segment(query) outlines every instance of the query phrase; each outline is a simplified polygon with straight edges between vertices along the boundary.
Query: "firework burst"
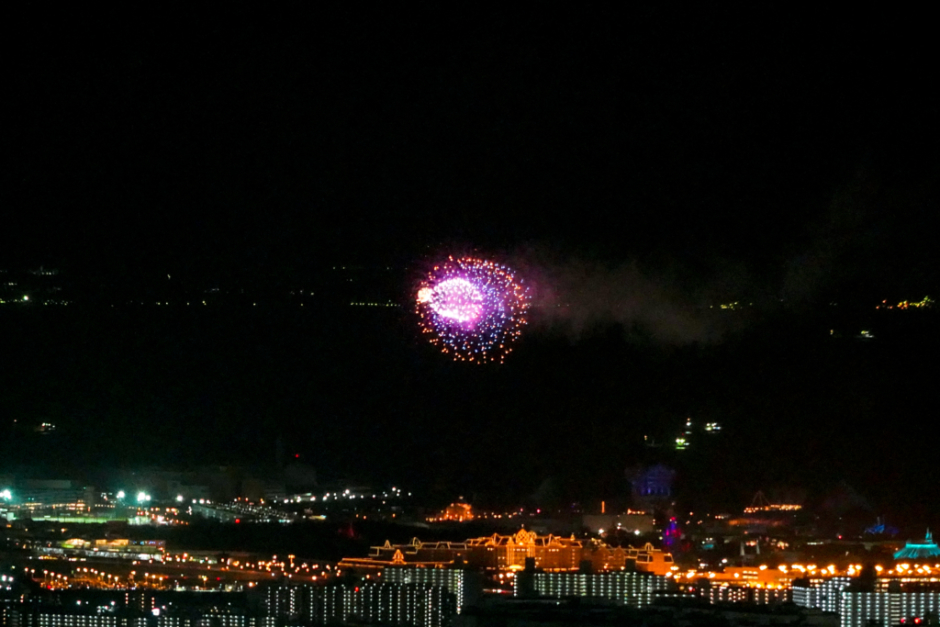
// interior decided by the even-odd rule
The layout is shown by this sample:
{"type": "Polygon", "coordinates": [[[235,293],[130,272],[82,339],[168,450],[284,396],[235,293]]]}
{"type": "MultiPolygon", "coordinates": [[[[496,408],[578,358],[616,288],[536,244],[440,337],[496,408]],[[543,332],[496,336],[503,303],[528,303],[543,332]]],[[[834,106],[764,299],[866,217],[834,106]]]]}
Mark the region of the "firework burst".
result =
{"type": "Polygon", "coordinates": [[[423,333],[428,334],[431,342],[456,360],[477,363],[502,362],[512,350],[511,344],[520,337],[522,327],[526,324],[529,305],[529,293],[510,268],[488,261],[469,257],[451,258],[432,269],[418,287],[416,307],[423,333]]]}

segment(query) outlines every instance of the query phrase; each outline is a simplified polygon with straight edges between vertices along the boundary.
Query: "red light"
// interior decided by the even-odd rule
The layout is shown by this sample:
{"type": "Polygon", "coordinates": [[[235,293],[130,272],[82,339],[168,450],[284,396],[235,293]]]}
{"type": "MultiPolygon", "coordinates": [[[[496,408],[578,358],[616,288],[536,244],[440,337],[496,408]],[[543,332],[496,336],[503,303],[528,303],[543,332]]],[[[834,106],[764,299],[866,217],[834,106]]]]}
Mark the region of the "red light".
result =
{"type": "Polygon", "coordinates": [[[238,524],[240,523],[240,519],[235,519],[235,523],[238,524]]]}
{"type": "Polygon", "coordinates": [[[300,454],[295,454],[295,458],[299,458],[300,456],[300,454]]]}

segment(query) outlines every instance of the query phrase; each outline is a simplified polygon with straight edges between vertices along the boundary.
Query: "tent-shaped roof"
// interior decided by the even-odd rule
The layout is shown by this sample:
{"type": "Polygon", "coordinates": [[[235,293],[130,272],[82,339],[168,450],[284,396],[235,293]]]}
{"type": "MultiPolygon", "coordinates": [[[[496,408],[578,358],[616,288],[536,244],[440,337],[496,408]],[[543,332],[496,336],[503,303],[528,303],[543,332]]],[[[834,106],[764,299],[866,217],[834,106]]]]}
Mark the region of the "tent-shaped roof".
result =
{"type": "Polygon", "coordinates": [[[907,559],[930,558],[940,556],[940,547],[933,541],[932,534],[928,528],[924,541],[916,543],[908,542],[904,548],[894,554],[894,559],[907,559]]]}

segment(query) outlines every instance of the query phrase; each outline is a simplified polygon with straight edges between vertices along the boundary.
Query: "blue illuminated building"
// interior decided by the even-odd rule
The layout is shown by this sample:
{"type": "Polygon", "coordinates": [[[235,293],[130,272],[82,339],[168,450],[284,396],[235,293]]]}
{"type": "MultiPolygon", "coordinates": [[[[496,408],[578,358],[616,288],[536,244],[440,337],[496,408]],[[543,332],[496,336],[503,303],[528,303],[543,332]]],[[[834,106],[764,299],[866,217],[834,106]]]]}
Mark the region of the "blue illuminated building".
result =
{"type": "Polygon", "coordinates": [[[924,541],[916,543],[908,542],[904,548],[894,554],[894,559],[912,559],[940,557],[940,547],[933,541],[932,534],[928,528],[924,541]]]}

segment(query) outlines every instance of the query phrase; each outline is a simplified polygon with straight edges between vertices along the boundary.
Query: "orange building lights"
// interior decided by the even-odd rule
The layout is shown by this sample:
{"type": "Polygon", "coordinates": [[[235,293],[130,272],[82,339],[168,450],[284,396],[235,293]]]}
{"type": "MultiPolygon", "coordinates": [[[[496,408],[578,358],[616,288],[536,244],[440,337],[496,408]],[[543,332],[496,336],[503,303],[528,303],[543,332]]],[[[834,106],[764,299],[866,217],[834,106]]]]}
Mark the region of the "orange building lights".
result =
{"type": "Polygon", "coordinates": [[[466,522],[474,519],[474,515],[470,504],[461,502],[451,504],[447,507],[435,517],[428,518],[428,522],[466,522]]]}
{"type": "Polygon", "coordinates": [[[546,571],[577,571],[582,562],[589,561],[595,570],[616,570],[631,569],[663,575],[673,570],[672,556],[647,544],[643,548],[611,547],[598,540],[583,540],[553,535],[541,535],[521,528],[516,534],[486,536],[459,542],[423,542],[416,538],[404,545],[394,545],[388,542],[383,545],[372,547],[369,556],[361,558],[343,558],[338,567],[345,569],[380,570],[387,566],[411,566],[444,567],[460,563],[475,568],[515,571],[524,569],[526,558],[534,559],[536,568],[546,571]]]}

